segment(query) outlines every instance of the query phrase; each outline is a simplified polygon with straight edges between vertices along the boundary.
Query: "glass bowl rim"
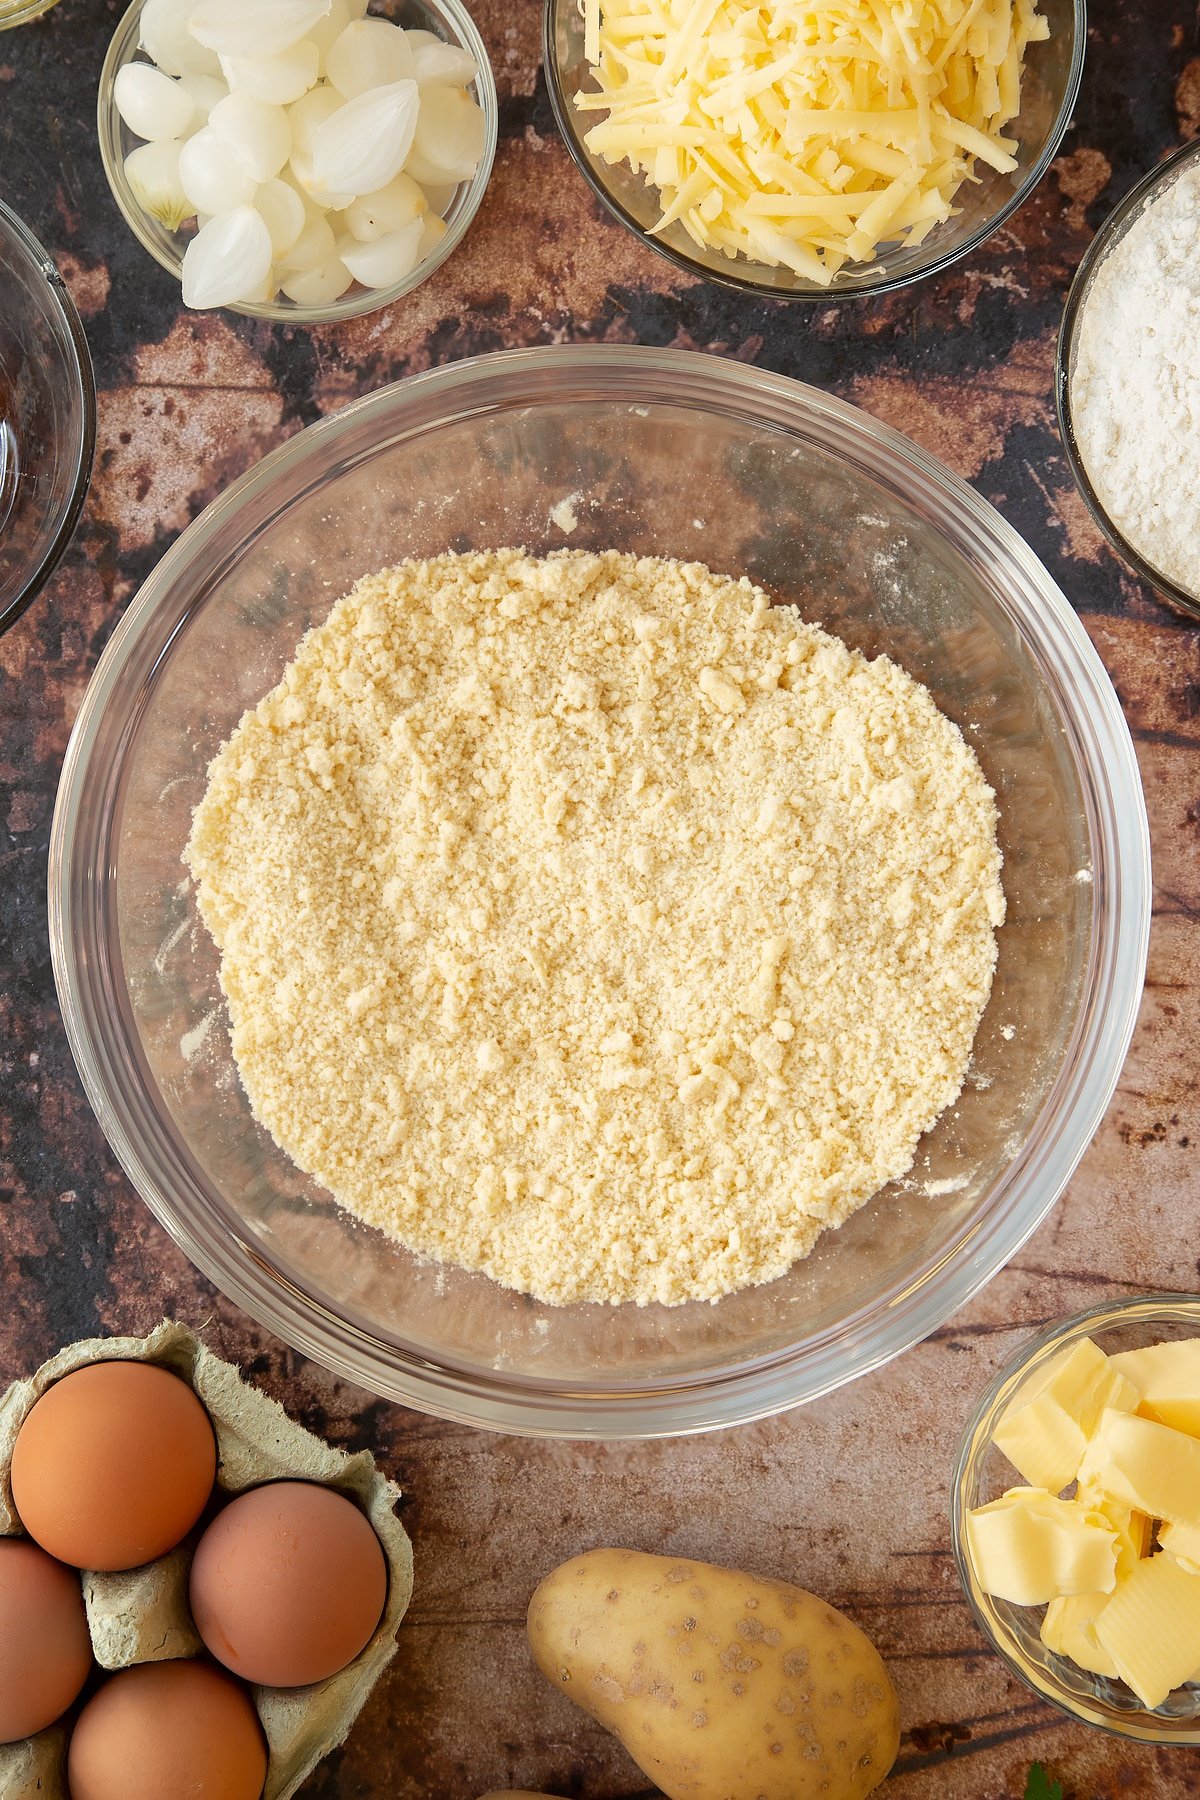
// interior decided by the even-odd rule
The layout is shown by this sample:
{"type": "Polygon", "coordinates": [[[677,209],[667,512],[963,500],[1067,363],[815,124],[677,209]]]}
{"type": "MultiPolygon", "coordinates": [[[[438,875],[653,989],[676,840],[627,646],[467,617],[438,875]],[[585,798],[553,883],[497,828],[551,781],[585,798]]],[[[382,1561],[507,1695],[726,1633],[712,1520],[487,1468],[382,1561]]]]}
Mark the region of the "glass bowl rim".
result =
{"type": "Polygon", "coordinates": [[[1089,512],[1111,547],[1141,578],[1191,617],[1200,618],[1200,593],[1190,593],[1159,570],[1135,548],[1112,519],[1097,494],[1086,469],[1075,432],[1070,393],[1070,376],[1077,336],[1091,279],[1107,254],[1122,237],[1126,224],[1145,201],[1172,180],[1179,169],[1191,161],[1200,162],[1200,138],[1181,146],[1143,175],[1109,212],[1088,247],[1071,282],[1056,341],[1054,389],[1059,432],[1071,474],[1089,512]]]}
{"type": "Polygon", "coordinates": [[[0,32],[31,22],[51,10],[59,0],[15,0],[10,11],[0,10],[0,32]]]}
{"type": "MultiPolygon", "coordinates": [[[[290,302],[240,302],[214,310],[285,324],[312,325],[337,322],[370,315],[398,302],[417,289],[456,251],[479,212],[490,181],[499,139],[499,98],[490,58],[480,33],[462,0],[420,0],[432,13],[441,14],[451,22],[459,43],[474,55],[480,72],[474,85],[485,120],[485,147],[479,166],[468,184],[462,210],[432,253],[403,280],[387,288],[361,290],[321,306],[303,307],[290,302]]],[[[145,0],[132,0],[117,24],[106,51],[97,88],[97,134],[106,180],[123,219],[143,248],[176,282],[181,279],[182,256],[165,252],[130,192],[116,147],[119,120],[114,99],[114,81],[119,68],[136,59],[140,48],[134,30],[145,0]]]]}
{"type": "Polygon", "coordinates": [[[973,490],[923,450],[861,410],[800,383],[726,359],[669,349],[586,345],[511,350],[435,368],[369,394],[291,438],[229,487],[177,540],[130,603],[89,684],[66,752],[52,830],[48,874],[51,947],[59,996],[75,1061],[106,1137],[137,1191],[191,1259],[240,1305],[297,1349],[389,1399],[465,1423],[536,1436],[615,1438],[668,1436],[727,1427],[789,1409],[877,1367],[935,1330],[1010,1258],[1056,1202],[1108,1107],[1138,1011],[1149,931],[1149,845],[1144,802],[1128,727],[1100,658],[1064,596],[1015,530],[973,490]],[[191,1206],[151,1169],[128,1124],[128,1103],[101,1066],[115,1025],[90,1005],[97,969],[80,947],[93,926],[74,915],[72,869],[82,833],[101,829],[80,805],[93,749],[113,691],[194,549],[223,536],[241,507],[258,503],[282,471],[301,471],[313,447],[383,417],[393,442],[451,418],[485,417],[499,406],[528,408],[533,375],[555,373],[558,404],[566,403],[572,378],[595,383],[588,394],[634,405],[656,402],[750,418],[762,429],[824,430],[826,449],[935,497],[1006,569],[1014,620],[1043,645],[1039,673],[1061,709],[1077,765],[1092,839],[1095,909],[1083,995],[1064,1059],[1030,1134],[990,1191],[986,1215],[965,1223],[951,1247],[930,1255],[919,1276],[899,1279],[864,1311],[832,1326],[798,1358],[796,1345],[690,1375],[625,1386],[544,1380],[478,1364],[454,1363],[365,1329],[263,1254],[261,1242],[232,1239],[210,1204],[191,1206]]]}
{"type": "Polygon", "coordinates": [[[1083,1311],[1054,1320],[1020,1343],[988,1385],[963,1432],[950,1486],[950,1524],[953,1556],[959,1581],[974,1621],[990,1647],[1033,1693],[1071,1718],[1117,1737],[1167,1746],[1200,1745],[1200,1718],[1177,1724],[1145,1709],[1129,1716],[1128,1725],[1091,1712],[1078,1697],[1065,1695],[1049,1679],[1039,1680],[1040,1666],[1023,1660],[998,1621],[991,1617],[975,1581],[964,1539],[965,1488],[985,1427],[1002,1402],[1019,1387],[1031,1365],[1048,1351],[1098,1330],[1170,1318],[1193,1322],[1200,1333],[1200,1294],[1156,1291],[1101,1302],[1083,1311]]]}
{"type": "Polygon", "coordinates": [[[577,169],[610,215],[653,251],[689,275],[727,289],[787,303],[827,304],[893,292],[940,273],[973,252],[1014,214],[1044,177],[1066,134],[1080,89],[1087,42],[1087,0],[1072,0],[1072,56],[1064,93],[1043,150],[1004,204],[960,244],[934,256],[920,268],[901,275],[865,278],[850,285],[777,288],[748,275],[737,275],[738,262],[730,258],[729,270],[715,269],[647,232],[603,181],[584,154],[574,126],[570,98],[565,92],[555,46],[555,24],[560,8],[573,4],[573,0],[543,0],[542,50],[546,84],[557,128],[577,169]]]}
{"type": "Polygon", "coordinates": [[[55,261],[23,220],[0,198],[0,233],[22,253],[30,273],[42,276],[60,322],[64,325],[72,353],[70,371],[81,412],[80,440],[68,499],[56,528],[37,563],[22,578],[21,588],[7,604],[0,606],[0,634],[7,630],[30,606],[57,567],[75,533],[90,486],[96,445],[97,407],[94,370],[87,338],[77,309],[55,261]]]}

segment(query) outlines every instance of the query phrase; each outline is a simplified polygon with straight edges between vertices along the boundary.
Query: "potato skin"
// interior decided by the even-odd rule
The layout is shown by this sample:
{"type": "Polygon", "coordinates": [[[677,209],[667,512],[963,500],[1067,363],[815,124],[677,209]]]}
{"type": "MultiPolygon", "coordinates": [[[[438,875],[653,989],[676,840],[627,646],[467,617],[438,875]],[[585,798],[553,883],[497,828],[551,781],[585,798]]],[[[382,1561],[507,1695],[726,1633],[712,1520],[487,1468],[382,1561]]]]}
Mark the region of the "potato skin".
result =
{"type": "Polygon", "coordinates": [[[553,1683],[614,1734],[669,1800],[862,1800],[887,1777],[899,1745],[898,1703],[888,1672],[870,1640],[846,1616],[799,1587],[695,1561],[614,1549],[591,1551],[558,1567],[538,1586],[529,1605],[528,1628],[534,1659],[553,1683]]]}
{"type": "Polygon", "coordinates": [[[548,1795],[530,1790],[494,1790],[480,1797],[480,1800],[560,1800],[560,1797],[548,1795]]]}

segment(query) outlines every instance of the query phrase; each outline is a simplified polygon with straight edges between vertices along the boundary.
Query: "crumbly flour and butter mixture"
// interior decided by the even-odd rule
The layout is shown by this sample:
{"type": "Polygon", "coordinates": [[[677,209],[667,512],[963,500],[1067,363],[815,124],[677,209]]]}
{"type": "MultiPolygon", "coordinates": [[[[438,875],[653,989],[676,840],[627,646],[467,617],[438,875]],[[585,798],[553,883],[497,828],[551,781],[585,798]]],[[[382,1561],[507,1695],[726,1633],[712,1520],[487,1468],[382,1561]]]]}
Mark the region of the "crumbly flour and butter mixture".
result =
{"type": "Polygon", "coordinates": [[[414,1249],[554,1303],[705,1300],[776,1277],[913,1160],[918,1139],[959,1092],[991,983],[1003,907],[995,798],[966,742],[923,687],[887,658],[868,660],[752,587],[694,564],[568,550],[541,560],[510,550],[410,562],[363,580],[300,645],[292,665],[215,758],[185,855],[220,959],[236,1062],[255,1114],[280,1146],[352,1213],[414,1249]]]}

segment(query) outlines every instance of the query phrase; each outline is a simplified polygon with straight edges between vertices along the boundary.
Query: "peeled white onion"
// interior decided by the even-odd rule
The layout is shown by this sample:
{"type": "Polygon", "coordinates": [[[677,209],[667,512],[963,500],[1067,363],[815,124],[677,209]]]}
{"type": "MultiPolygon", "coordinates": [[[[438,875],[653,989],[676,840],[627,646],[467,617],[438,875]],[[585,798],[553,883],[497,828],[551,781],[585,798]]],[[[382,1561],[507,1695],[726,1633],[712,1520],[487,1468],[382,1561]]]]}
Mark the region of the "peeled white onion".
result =
{"type": "Polygon", "coordinates": [[[277,262],[281,273],[295,273],[320,267],[336,260],[336,248],[333,230],[324,218],[317,217],[308,220],[293,244],[277,255],[277,262]]]}
{"type": "Polygon", "coordinates": [[[447,234],[448,228],[444,219],[431,210],[422,219],[422,233],[418,245],[418,261],[423,262],[430,256],[447,234]]]}
{"type": "Polygon", "coordinates": [[[251,206],[238,206],[211,219],[189,243],[182,263],[183,303],[192,308],[211,308],[246,301],[263,288],[270,274],[272,257],[270,236],[266,223],[251,206]]]}
{"type": "Polygon", "coordinates": [[[352,193],[333,191],[322,184],[316,177],[312,155],[294,149],[288,165],[289,175],[312,206],[320,211],[341,210],[350,204],[355,197],[352,193]]]}
{"type": "Polygon", "coordinates": [[[325,62],[329,49],[350,22],[353,16],[346,0],[332,0],[330,11],[308,33],[305,41],[313,44],[318,52],[320,72],[325,74],[325,62]]]}
{"type": "Polygon", "coordinates": [[[281,179],[273,178],[260,185],[256,191],[253,203],[255,209],[266,222],[271,239],[273,255],[279,256],[292,248],[308,223],[308,214],[305,202],[298,190],[281,179]]]}
{"type": "Polygon", "coordinates": [[[455,86],[468,86],[478,78],[479,70],[472,54],[461,47],[430,36],[430,41],[420,43],[413,52],[413,75],[420,87],[431,83],[455,86]]]}
{"type": "Polygon", "coordinates": [[[291,132],[293,153],[298,152],[312,156],[316,130],[345,104],[340,95],[331,87],[322,85],[314,88],[288,108],[288,121],[291,132]]]}
{"type": "Polygon", "coordinates": [[[306,39],[277,54],[250,56],[222,56],[221,64],[231,91],[274,106],[287,106],[300,99],[318,80],[319,56],[316,46],[306,39]]]}
{"type": "Polygon", "coordinates": [[[279,290],[279,279],[276,271],[272,265],[263,281],[258,287],[244,296],[244,302],[265,305],[273,303],[277,298],[279,290]]]}
{"type": "Polygon", "coordinates": [[[371,194],[355,198],[345,210],[345,223],[352,237],[361,242],[370,242],[400,229],[423,216],[428,207],[428,201],[420,186],[408,175],[402,173],[386,186],[371,194]]]}
{"type": "Polygon", "coordinates": [[[425,194],[431,212],[444,218],[459,190],[460,182],[449,182],[445,183],[421,183],[422,190],[425,194]]]}
{"type": "Polygon", "coordinates": [[[360,242],[347,235],[338,245],[341,259],[353,276],[365,286],[379,288],[391,286],[404,280],[414,271],[419,259],[419,245],[422,233],[422,221],[417,219],[398,230],[384,235],[368,243],[360,242]]]}
{"type": "Polygon", "coordinates": [[[191,33],[199,43],[225,55],[257,55],[278,53],[298,42],[328,13],[333,0],[193,0],[188,22],[191,33]]]}
{"type": "Polygon", "coordinates": [[[247,205],[252,200],[256,184],[246,168],[218,138],[209,124],[184,142],[179,154],[179,177],[184,192],[197,210],[217,215],[236,207],[247,205]]]}
{"type": "Polygon", "coordinates": [[[257,183],[276,176],[287,160],[292,147],[291,128],[285,110],[279,106],[272,106],[241,93],[233,92],[215,106],[210,116],[209,127],[223,146],[245,167],[257,183]]]}
{"type": "Polygon", "coordinates": [[[328,305],[339,298],[352,285],[353,277],[342,261],[335,256],[329,262],[316,268],[287,274],[281,283],[281,291],[296,304],[305,307],[328,305]]]}
{"type": "Polygon", "coordinates": [[[192,99],[194,111],[190,131],[196,131],[207,122],[212,109],[229,91],[225,80],[211,75],[186,72],[179,79],[179,86],[192,99]]]}
{"type": "Polygon", "coordinates": [[[414,57],[406,34],[398,27],[382,19],[368,17],[349,23],[331,47],[325,59],[325,74],[346,101],[376,88],[413,77],[414,57]]]}
{"type": "Polygon", "coordinates": [[[176,81],[149,63],[128,63],[118,70],[113,87],[113,98],[120,116],[131,131],[140,138],[153,142],[182,138],[192,124],[195,108],[192,100],[176,81]]]}
{"type": "MultiPolygon", "coordinates": [[[[355,196],[371,193],[386,185],[401,171],[412,147],[417,126],[420,95],[415,82],[407,78],[369,91],[351,99],[318,128],[313,139],[314,178],[321,187],[355,196]]],[[[433,89],[431,94],[454,94],[456,90],[433,89]]]]}
{"type": "Polygon", "coordinates": [[[192,37],[188,29],[188,20],[194,0],[145,0],[139,19],[139,45],[162,71],[173,77],[188,73],[220,74],[216,55],[192,37]]]}
{"type": "Polygon", "coordinates": [[[177,231],[184,220],[192,216],[195,209],[182,188],[179,171],[181,143],[177,140],[143,143],[128,154],[124,164],[126,179],[139,204],[170,231],[177,231]]]}
{"type": "Polygon", "coordinates": [[[421,91],[419,115],[405,168],[418,182],[440,184],[465,180],[473,176],[483,156],[486,134],[484,115],[476,101],[461,88],[431,84],[421,91]]]}

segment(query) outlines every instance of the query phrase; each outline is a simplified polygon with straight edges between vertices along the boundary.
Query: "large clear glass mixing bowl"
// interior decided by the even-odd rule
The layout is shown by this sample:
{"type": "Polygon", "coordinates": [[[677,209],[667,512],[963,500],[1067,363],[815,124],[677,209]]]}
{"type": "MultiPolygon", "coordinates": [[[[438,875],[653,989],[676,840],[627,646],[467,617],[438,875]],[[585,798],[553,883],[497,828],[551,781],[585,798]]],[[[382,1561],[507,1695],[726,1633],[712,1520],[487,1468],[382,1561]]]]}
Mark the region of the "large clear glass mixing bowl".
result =
{"type": "Polygon", "coordinates": [[[78,1066],[108,1139],[139,1192],[195,1262],[229,1295],[291,1345],[388,1398],[477,1425],[531,1434],[609,1438],[720,1428],[793,1406],[882,1363],[938,1326],[1011,1256],[1059,1196],[1110,1100],[1136,1015],[1146,952],[1150,892],[1146,816],[1129,734],[1105,671],[1065,599],[1021,539],[974,493],[898,434],[819,392],[727,360],[666,351],[593,347],[522,350],[446,367],[370,395],[292,439],[231,488],[171,548],[128,609],[92,680],[67,753],[49,859],[52,944],[60,997],[78,1066]],[[885,650],[924,682],[967,734],[1000,798],[1008,911],[995,984],[964,1095],[922,1143],[917,1165],[780,1280],[710,1306],[551,1309],[475,1275],[421,1262],[382,1235],[349,1219],[254,1124],[230,1056],[214,948],[197,918],[180,857],[210,757],[288,663],[301,636],[360,575],[410,555],[515,543],[542,552],[567,543],[692,559],[751,577],[869,654],[885,650]]]}

